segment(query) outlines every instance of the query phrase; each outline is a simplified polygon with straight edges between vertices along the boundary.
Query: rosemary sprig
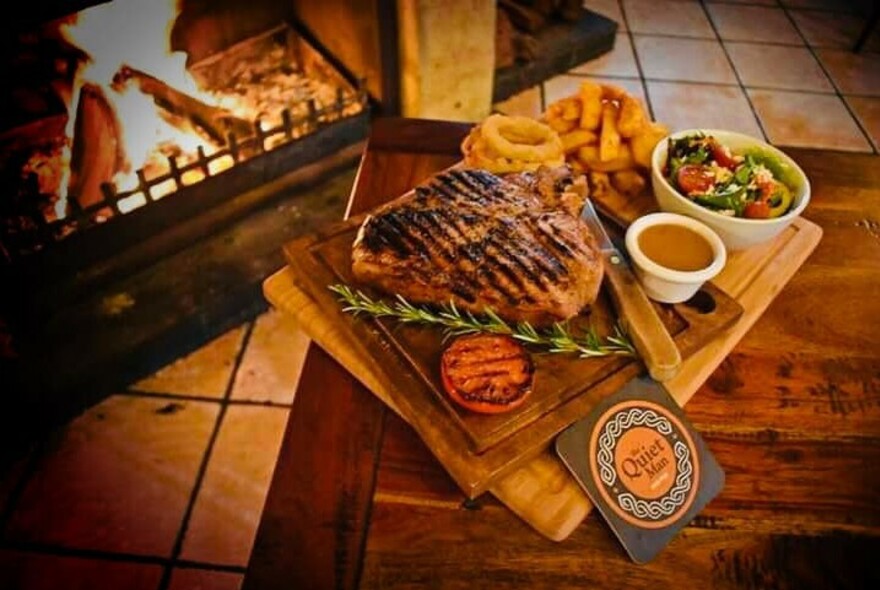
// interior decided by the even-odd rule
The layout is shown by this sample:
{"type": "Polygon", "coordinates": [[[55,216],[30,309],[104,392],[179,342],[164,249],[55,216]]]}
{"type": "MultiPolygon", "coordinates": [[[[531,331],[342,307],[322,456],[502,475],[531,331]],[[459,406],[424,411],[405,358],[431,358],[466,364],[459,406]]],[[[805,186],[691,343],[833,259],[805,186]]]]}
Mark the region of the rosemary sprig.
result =
{"type": "Polygon", "coordinates": [[[485,332],[510,335],[523,343],[544,349],[548,352],[577,354],[581,358],[615,355],[626,356],[636,356],[636,352],[621,324],[615,325],[613,334],[602,339],[593,328],[578,336],[571,333],[568,323],[556,323],[548,329],[539,331],[527,321],[512,326],[499,317],[493,310],[488,308],[480,315],[458,310],[453,302],[433,308],[414,305],[398,294],[393,303],[373,299],[359,290],[355,291],[345,284],[336,284],[329,287],[344,305],[343,311],[355,315],[366,314],[377,318],[382,317],[394,318],[404,323],[436,325],[443,327],[446,337],[478,332],[485,332]]]}

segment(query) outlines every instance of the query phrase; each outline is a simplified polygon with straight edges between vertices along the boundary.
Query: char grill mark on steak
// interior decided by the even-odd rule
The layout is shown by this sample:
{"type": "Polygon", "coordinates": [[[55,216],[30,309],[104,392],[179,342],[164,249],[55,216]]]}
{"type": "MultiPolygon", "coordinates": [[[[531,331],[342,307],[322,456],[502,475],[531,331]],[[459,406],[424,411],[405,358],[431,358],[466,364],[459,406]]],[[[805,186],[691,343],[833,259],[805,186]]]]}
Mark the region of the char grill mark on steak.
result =
{"type": "MultiPolygon", "coordinates": [[[[474,257],[481,251],[487,255],[483,261],[500,269],[507,275],[511,270],[499,260],[499,253],[506,249],[520,255],[512,257],[523,271],[531,284],[541,291],[547,292],[547,286],[542,278],[542,274],[546,276],[546,282],[555,282],[568,272],[563,263],[542,243],[537,232],[530,228],[535,240],[527,241],[524,248],[517,234],[516,222],[502,216],[496,222],[490,233],[491,242],[496,246],[497,250],[491,253],[486,249],[473,250],[474,257]],[[525,261],[533,261],[533,265],[525,261]]],[[[497,190],[496,194],[504,201],[513,202],[503,191],[497,190]]],[[[520,287],[520,292],[525,296],[524,282],[511,279],[520,287]]],[[[524,208],[527,203],[524,199],[517,199],[514,204],[524,208]]],[[[486,181],[485,186],[496,186],[499,182],[490,183],[486,181]]],[[[481,173],[478,178],[486,180],[481,173]]]]}
{"type": "Polygon", "coordinates": [[[489,190],[496,188],[500,183],[499,181],[493,184],[473,182],[471,175],[465,174],[464,171],[458,170],[439,175],[432,185],[440,190],[446,195],[450,195],[451,199],[471,207],[477,205],[485,207],[500,202],[512,203],[509,196],[502,190],[489,190]]]}
{"type": "Polygon", "coordinates": [[[501,281],[499,276],[495,271],[494,258],[487,255],[485,239],[481,241],[460,246],[460,250],[469,264],[463,260],[459,267],[465,274],[473,274],[483,288],[487,298],[491,300],[500,299],[499,295],[505,299],[509,304],[516,304],[520,299],[517,291],[513,291],[501,281]]]}
{"type": "Polygon", "coordinates": [[[521,298],[517,296],[517,292],[512,292],[504,283],[499,280],[499,276],[491,266],[484,264],[477,268],[478,275],[484,277],[489,286],[493,289],[496,294],[500,294],[508,303],[515,306],[521,298]]]}
{"type": "MultiPolygon", "coordinates": [[[[445,276],[454,275],[462,279],[455,282],[453,292],[468,301],[475,301],[474,292],[478,290],[483,286],[477,277],[464,273],[455,272],[461,263],[454,246],[455,241],[451,239],[444,240],[423,226],[421,220],[429,218],[426,211],[414,209],[404,209],[399,212],[394,212],[396,221],[399,217],[401,223],[406,223],[418,232],[418,236],[409,231],[414,241],[420,241],[425,246],[431,246],[423,251],[428,252],[428,259],[437,266],[437,271],[445,276]]],[[[494,287],[499,288],[496,280],[490,275],[486,275],[487,281],[494,287]]],[[[434,276],[423,274],[422,278],[428,283],[432,282],[434,276]]]]}
{"type": "MultiPolygon", "coordinates": [[[[464,270],[462,262],[464,257],[476,266],[480,261],[479,252],[474,249],[469,248],[464,234],[457,224],[455,218],[447,210],[437,209],[424,210],[424,218],[429,220],[433,227],[438,230],[437,243],[443,243],[445,248],[448,248],[450,261],[456,270],[464,270]]],[[[480,290],[481,284],[477,277],[467,272],[457,273],[466,285],[457,284],[459,289],[465,289],[473,299],[473,290],[480,290]]]]}
{"type": "Polygon", "coordinates": [[[489,256],[490,263],[500,272],[504,275],[509,282],[516,286],[517,290],[526,301],[533,301],[532,297],[529,293],[527,287],[527,282],[517,273],[517,269],[522,270],[523,268],[522,263],[517,261],[506,252],[503,244],[493,235],[487,239],[487,252],[489,256]],[[488,247],[492,248],[491,252],[488,247]]]}
{"type": "Polygon", "coordinates": [[[467,175],[459,173],[454,175],[454,179],[460,183],[466,186],[472,191],[470,194],[482,195],[489,202],[495,201],[514,202],[514,199],[503,190],[500,182],[493,182],[488,181],[484,177],[475,175],[467,175]]]}
{"type": "Polygon", "coordinates": [[[474,303],[477,301],[476,296],[474,293],[458,283],[453,283],[450,288],[450,290],[453,294],[457,295],[467,302],[470,303],[474,303]]]}
{"type": "Polygon", "coordinates": [[[589,256],[591,253],[588,245],[574,238],[568,228],[562,228],[555,224],[551,223],[547,220],[542,218],[538,222],[544,231],[554,243],[567,252],[573,257],[580,256],[589,256]]]}
{"type": "Polygon", "coordinates": [[[437,182],[438,183],[431,184],[435,194],[440,200],[454,205],[458,197],[458,196],[453,189],[445,184],[437,182]]]}
{"type": "MultiPolygon", "coordinates": [[[[499,257],[500,252],[503,251],[503,246],[497,243],[497,252],[490,251],[489,247],[492,243],[492,237],[495,232],[495,227],[490,227],[487,235],[478,241],[464,244],[459,247],[459,251],[465,259],[473,265],[474,269],[468,269],[465,264],[460,264],[459,268],[464,271],[472,270],[477,276],[482,278],[484,285],[502,296],[509,304],[513,305],[527,298],[521,281],[515,272],[508,267],[499,257]]],[[[493,221],[484,216],[473,215],[474,221],[481,222],[485,225],[491,225],[493,221]]],[[[455,225],[460,235],[464,236],[463,232],[455,225]]]]}
{"type": "Polygon", "coordinates": [[[510,261],[521,271],[522,276],[521,281],[524,286],[532,286],[535,290],[546,292],[548,287],[541,280],[541,276],[530,262],[529,253],[516,242],[504,241],[503,237],[493,236],[491,240],[498,250],[505,252],[510,261]]]}
{"type": "Polygon", "coordinates": [[[499,178],[492,174],[482,170],[474,170],[467,176],[482,184],[486,188],[490,188],[498,186],[501,183],[499,178]]]}
{"type": "Polygon", "coordinates": [[[414,231],[418,233],[418,237],[412,234],[414,239],[421,239],[421,242],[428,250],[431,260],[437,262],[440,267],[444,269],[455,260],[454,252],[447,248],[448,243],[441,240],[432,232],[430,227],[425,228],[425,216],[423,211],[412,209],[404,209],[399,212],[394,213],[400,217],[400,222],[405,224],[414,231]],[[438,257],[443,259],[444,262],[439,261],[438,257]]]}
{"type": "Polygon", "coordinates": [[[553,248],[555,250],[568,258],[573,258],[576,254],[571,245],[566,242],[561,236],[558,229],[551,224],[549,228],[544,227],[539,225],[539,229],[547,236],[548,242],[553,248]]]}
{"type": "Polygon", "coordinates": [[[522,223],[518,230],[511,230],[510,226],[505,226],[504,236],[514,245],[514,249],[526,259],[532,262],[540,273],[532,272],[535,282],[539,283],[543,280],[553,283],[558,282],[562,276],[568,274],[566,267],[550,252],[541,244],[535,232],[531,230],[528,223],[522,223]],[[532,240],[522,240],[522,233],[529,233],[532,240]],[[520,231],[520,237],[515,234],[520,231]]]}
{"type": "Polygon", "coordinates": [[[562,256],[569,259],[576,255],[570,246],[563,240],[557,232],[562,231],[556,226],[547,222],[546,218],[529,219],[529,227],[540,243],[550,250],[557,253],[562,256]]]}
{"type": "Polygon", "coordinates": [[[410,253],[410,249],[404,240],[393,227],[389,223],[385,217],[374,217],[369,220],[366,234],[367,246],[372,250],[377,252],[381,251],[383,244],[388,246],[398,255],[404,257],[410,253]]]}
{"type": "Polygon", "coordinates": [[[530,224],[546,238],[545,242],[564,257],[568,258],[572,258],[584,252],[583,248],[574,243],[567,240],[563,230],[558,224],[553,223],[554,219],[551,215],[544,213],[535,218],[530,220],[530,224]]]}
{"type": "Polygon", "coordinates": [[[403,211],[390,211],[381,219],[390,232],[398,236],[406,246],[410,248],[411,252],[415,253],[422,257],[430,259],[431,255],[424,241],[411,234],[409,227],[405,220],[400,219],[403,211]]]}
{"type": "Polygon", "coordinates": [[[515,237],[515,229],[511,222],[505,221],[498,231],[494,232],[490,239],[495,244],[499,251],[505,252],[508,258],[519,268],[523,275],[522,279],[525,284],[530,284],[540,291],[546,291],[546,286],[541,280],[541,276],[537,271],[536,267],[531,264],[528,251],[523,247],[515,237]]]}

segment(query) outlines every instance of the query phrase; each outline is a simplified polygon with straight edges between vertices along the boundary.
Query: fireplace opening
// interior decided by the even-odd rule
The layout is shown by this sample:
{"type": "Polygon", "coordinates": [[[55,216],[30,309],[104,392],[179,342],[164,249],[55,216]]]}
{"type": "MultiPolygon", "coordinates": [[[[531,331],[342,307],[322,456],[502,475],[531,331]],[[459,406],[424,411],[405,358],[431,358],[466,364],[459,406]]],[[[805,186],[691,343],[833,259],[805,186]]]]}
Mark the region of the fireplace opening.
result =
{"type": "Polygon", "coordinates": [[[57,54],[38,57],[56,63],[54,76],[43,84],[55,109],[8,131],[3,166],[7,190],[0,215],[0,254],[5,272],[17,271],[32,281],[49,265],[57,272],[74,272],[153,233],[159,216],[164,227],[243,191],[243,183],[264,184],[272,174],[260,160],[275,151],[287,170],[310,163],[343,143],[362,139],[369,99],[362,83],[349,81],[287,21],[195,61],[190,53],[169,49],[181,13],[177,1],[143,2],[136,0],[114,0],[43,26],[43,35],[57,47],[57,54]],[[339,135],[336,123],[352,118],[358,120],[339,141],[326,141],[328,135],[339,135]],[[305,150],[294,148],[309,136],[321,136],[305,150]]]}

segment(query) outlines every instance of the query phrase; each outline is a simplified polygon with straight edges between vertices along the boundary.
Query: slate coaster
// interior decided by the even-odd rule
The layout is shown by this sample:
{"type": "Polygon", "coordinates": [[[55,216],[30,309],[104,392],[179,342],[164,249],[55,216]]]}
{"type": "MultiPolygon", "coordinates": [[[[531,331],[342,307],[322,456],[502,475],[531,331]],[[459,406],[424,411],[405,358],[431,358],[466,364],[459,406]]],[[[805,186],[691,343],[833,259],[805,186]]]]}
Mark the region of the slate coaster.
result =
{"type": "Polygon", "coordinates": [[[724,473],[698,433],[693,428],[676,402],[658,383],[645,377],[631,380],[624,388],[600,402],[591,414],[563,431],[556,439],[556,451],[608,523],[634,562],[647,563],[719,493],[724,484],[724,473]]]}

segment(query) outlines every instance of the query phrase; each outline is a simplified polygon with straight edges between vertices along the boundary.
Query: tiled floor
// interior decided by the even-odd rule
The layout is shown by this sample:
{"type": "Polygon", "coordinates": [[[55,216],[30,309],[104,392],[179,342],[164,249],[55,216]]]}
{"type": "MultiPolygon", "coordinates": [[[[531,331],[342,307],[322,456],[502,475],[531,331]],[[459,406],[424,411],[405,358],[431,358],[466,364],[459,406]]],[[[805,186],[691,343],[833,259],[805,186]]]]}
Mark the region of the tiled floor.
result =
{"type": "Polygon", "coordinates": [[[0,550],[0,588],[227,589],[240,587],[309,341],[286,316],[272,309],[89,409],[0,479],[3,535],[0,550]]]}
{"type": "MultiPolygon", "coordinates": [[[[90,409],[0,476],[0,588],[236,589],[241,583],[309,340],[285,317],[271,310],[90,409]]],[[[822,0],[767,0],[711,2],[644,0],[588,0],[585,5],[620,22],[614,51],[498,105],[501,111],[537,116],[548,102],[572,92],[585,77],[616,83],[646,101],[654,117],[675,129],[700,126],[734,129],[765,137],[776,144],[871,152],[880,145],[880,33],[875,33],[861,55],[849,50],[864,21],[857,2],[822,0]]]]}
{"type": "Polygon", "coordinates": [[[531,114],[542,111],[546,104],[575,91],[584,78],[613,82],[645,100],[653,117],[675,130],[697,127],[730,129],[765,138],[776,145],[877,153],[880,143],[880,31],[874,31],[859,54],[851,50],[865,23],[871,0],[754,0],[699,2],[692,0],[587,0],[584,5],[619,22],[614,51],[497,106],[501,112],[531,114]]]}

